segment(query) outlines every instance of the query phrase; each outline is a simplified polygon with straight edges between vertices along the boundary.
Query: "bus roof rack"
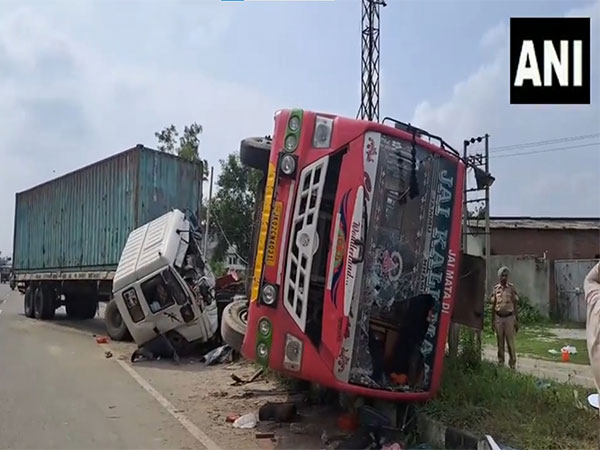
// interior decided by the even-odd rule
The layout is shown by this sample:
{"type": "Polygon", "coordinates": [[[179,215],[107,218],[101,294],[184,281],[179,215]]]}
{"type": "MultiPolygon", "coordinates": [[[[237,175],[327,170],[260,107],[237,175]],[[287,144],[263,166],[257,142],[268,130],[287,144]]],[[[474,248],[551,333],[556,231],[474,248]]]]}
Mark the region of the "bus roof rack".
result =
{"type": "Polygon", "coordinates": [[[409,123],[405,123],[401,121],[394,119],[390,117],[385,117],[382,122],[384,125],[388,120],[394,124],[394,128],[407,132],[411,134],[415,133],[417,137],[423,139],[424,137],[438,141],[438,146],[461,159],[462,159],[458,151],[457,151],[447,143],[440,137],[432,134],[420,128],[414,126],[409,123]]]}

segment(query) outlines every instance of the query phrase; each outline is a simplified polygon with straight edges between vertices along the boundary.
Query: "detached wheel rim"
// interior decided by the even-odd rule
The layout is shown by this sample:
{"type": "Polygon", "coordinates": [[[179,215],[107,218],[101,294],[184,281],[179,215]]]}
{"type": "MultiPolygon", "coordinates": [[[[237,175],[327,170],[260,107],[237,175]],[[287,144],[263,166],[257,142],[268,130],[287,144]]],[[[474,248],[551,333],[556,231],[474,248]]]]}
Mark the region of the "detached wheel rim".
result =
{"type": "Polygon", "coordinates": [[[248,323],[248,309],[249,308],[245,307],[238,312],[238,318],[246,327],[248,323]]]}

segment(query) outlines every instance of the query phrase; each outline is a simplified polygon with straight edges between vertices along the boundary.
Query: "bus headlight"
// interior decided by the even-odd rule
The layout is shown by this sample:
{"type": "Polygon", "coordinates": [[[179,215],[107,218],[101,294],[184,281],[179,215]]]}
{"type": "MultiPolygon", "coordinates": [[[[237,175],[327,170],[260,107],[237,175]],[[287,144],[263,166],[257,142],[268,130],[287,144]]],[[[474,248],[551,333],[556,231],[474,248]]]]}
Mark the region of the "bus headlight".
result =
{"type": "Polygon", "coordinates": [[[285,139],[284,145],[287,152],[292,152],[296,149],[298,142],[297,136],[294,134],[289,134],[285,139]]]}
{"type": "Polygon", "coordinates": [[[288,176],[292,176],[295,172],[296,168],[296,158],[289,154],[284,154],[280,160],[280,169],[283,174],[288,176]]]}
{"type": "Polygon", "coordinates": [[[318,148],[329,148],[331,144],[331,140],[333,124],[333,119],[325,117],[320,116],[316,116],[315,127],[313,135],[313,147],[318,148]]]}
{"type": "Polygon", "coordinates": [[[303,350],[303,345],[301,340],[290,334],[287,334],[285,343],[284,360],[283,365],[286,370],[295,371],[299,371],[300,369],[303,350]]]}
{"type": "Polygon", "coordinates": [[[301,122],[299,117],[297,116],[291,116],[291,118],[289,120],[288,126],[291,131],[295,132],[299,130],[300,128],[301,122]]]}
{"type": "Polygon", "coordinates": [[[258,330],[261,335],[266,338],[270,336],[271,332],[271,324],[269,320],[265,317],[263,317],[263,318],[259,320],[258,326],[258,330]]]}
{"type": "Polygon", "coordinates": [[[256,355],[258,359],[263,360],[267,360],[269,354],[269,350],[267,344],[263,342],[261,342],[257,345],[256,350],[256,355]]]}
{"type": "Polygon", "coordinates": [[[275,286],[268,284],[264,284],[263,287],[261,295],[262,301],[265,305],[272,306],[275,304],[277,295],[277,290],[275,286]]]}

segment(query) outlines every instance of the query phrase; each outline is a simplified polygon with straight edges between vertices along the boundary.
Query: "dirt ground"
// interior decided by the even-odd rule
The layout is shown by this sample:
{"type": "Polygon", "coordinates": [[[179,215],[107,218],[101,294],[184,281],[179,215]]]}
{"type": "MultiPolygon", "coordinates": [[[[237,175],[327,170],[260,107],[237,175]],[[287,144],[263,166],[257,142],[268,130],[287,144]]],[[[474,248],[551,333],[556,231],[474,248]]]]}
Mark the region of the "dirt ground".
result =
{"type": "Polygon", "coordinates": [[[341,434],[335,423],[340,411],[336,405],[311,406],[306,403],[306,392],[291,392],[280,384],[275,377],[269,374],[263,375],[252,383],[240,384],[234,382],[232,374],[246,381],[257,371],[257,366],[244,360],[211,366],[207,366],[200,361],[200,356],[185,358],[177,365],[171,360],[147,361],[131,363],[130,358],[135,348],[135,344],[110,341],[107,345],[111,350],[114,358],[118,358],[128,363],[157,390],[161,393],[203,431],[223,448],[253,448],[268,449],[272,448],[303,449],[327,448],[322,439],[323,431],[327,437],[341,434]],[[298,407],[298,416],[293,424],[288,423],[260,422],[255,429],[238,429],[226,421],[227,417],[232,414],[242,415],[253,412],[258,413],[259,408],[267,402],[294,402],[298,407]],[[257,439],[257,433],[273,433],[275,439],[267,438],[257,439]]]}

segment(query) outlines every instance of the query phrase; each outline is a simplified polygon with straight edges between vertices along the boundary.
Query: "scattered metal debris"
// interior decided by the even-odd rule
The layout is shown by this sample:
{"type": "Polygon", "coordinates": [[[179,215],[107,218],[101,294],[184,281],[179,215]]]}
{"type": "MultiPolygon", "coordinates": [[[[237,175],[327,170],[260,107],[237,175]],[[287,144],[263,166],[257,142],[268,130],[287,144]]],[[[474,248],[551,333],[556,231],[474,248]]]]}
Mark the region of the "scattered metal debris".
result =
{"type": "Polygon", "coordinates": [[[210,351],[203,355],[200,361],[205,363],[207,366],[216,364],[225,363],[231,363],[233,359],[233,349],[228,345],[223,345],[210,351]]]}

